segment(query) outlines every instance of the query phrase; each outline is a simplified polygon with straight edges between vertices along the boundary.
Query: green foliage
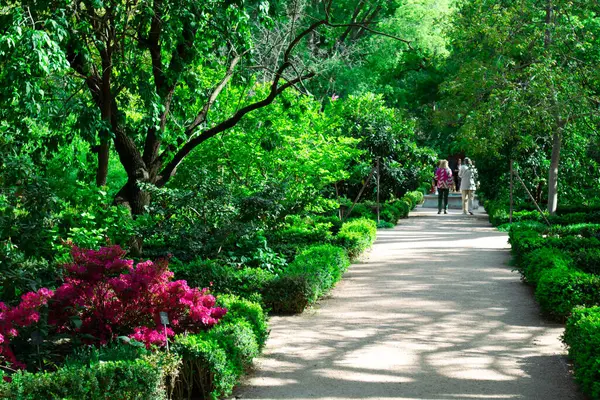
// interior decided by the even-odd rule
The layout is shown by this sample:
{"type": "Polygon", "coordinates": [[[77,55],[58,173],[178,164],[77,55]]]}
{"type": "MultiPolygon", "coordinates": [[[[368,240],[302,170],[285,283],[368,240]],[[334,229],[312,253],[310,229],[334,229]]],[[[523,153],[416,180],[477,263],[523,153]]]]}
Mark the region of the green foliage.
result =
{"type": "MultiPolygon", "coordinates": [[[[162,362],[159,357],[145,356],[140,358],[121,360],[104,360],[94,361],[89,365],[82,364],[65,366],[54,372],[41,372],[35,373],[21,372],[11,375],[12,383],[0,382],[0,394],[3,399],[17,400],[67,399],[77,400],[82,399],[98,400],[103,399],[167,399],[167,395],[162,362]]],[[[177,364],[177,358],[171,358],[171,363],[177,364]]]]}
{"type": "Polygon", "coordinates": [[[384,220],[382,220],[378,223],[377,224],[377,229],[390,229],[395,227],[395,224],[388,222],[384,220]]]}
{"type": "Polygon", "coordinates": [[[308,278],[302,275],[291,275],[284,274],[269,282],[266,287],[264,292],[263,299],[268,308],[274,313],[285,314],[297,314],[302,313],[309,304],[308,295],[311,291],[310,283],[308,278]]]}
{"type": "MultiPolygon", "coordinates": [[[[430,166],[435,158],[435,152],[424,146],[416,146],[415,121],[405,117],[400,111],[386,106],[383,97],[367,93],[360,96],[350,96],[347,100],[334,103],[330,112],[340,117],[340,129],[349,136],[360,139],[359,148],[364,151],[361,158],[356,157],[348,168],[352,173],[339,194],[349,198],[355,199],[378,159],[380,160],[379,165],[380,200],[384,201],[394,196],[399,197],[407,191],[417,189],[430,173],[430,166]]],[[[374,173],[369,184],[369,190],[363,193],[363,199],[375,200],[376,189],[374,173]]]]}
{"type": "Polygon", "coordinates": [[[560,319],[568,317],[571,313],[572,309],[577,306],[589,306],[600,305],[600,276],[585,273],[574,269],[564,268],[555,268],[544,271],[540,276],[535,294],[543,312],[560,319]]]}
{"type": "Polygon", "coordinates": [[[242,319],[250,323],[257,343],[260,349],[264,348],[269,332],[267,322],[267,317],[260,304],[230,295],[222,295],[218,297],[218,305],[227,309],[227,313],[223,318],[221,323],[234,323],[239,320],[242,319]]]}
{"type": "MultiPolygon", "coordinates": [[[[310,304],[315,302],[334,286],[341,278],[350,263],[343,249],[332,245],[316,245],[308,248],[300,253],[287,268],[284,273],[290,276],[303,276],[308,280],[310,291],[307,295],[308,300],[310,304]]],[[[340,232],[344,230],[343,226],[340,232]]]]}
{"type": "Polygon", "coordinates": [[[338,243],[342,246],[347,249],[349,256],[353,259],[355,258],[371,246],[375,240],[376,236],[376,222],[362,218],[345,222],[337,236],[338,243]]]}
{"type": "Polygon", "coordinates": [[[176,337],[172,346],[173,351],[182,357],[183,362],[180,375],[174,382],[174,398],[187,398],[191,396],[215,399],[224,397],[229,395],[240,377],[250,365],[264,345],[268,334],[265,314],[259,304],[232,296],[219,296],[219,305],[226,307],[228,311],[226,315],[218,325],[210,331],[192,335],[181,335],[176,337]]]}
{"type": "Polygon", "coordinates": [[[252,298],[258,294],[263,292],[265,286],[277,276],[274,273],[264,269],[245,267],[237,268],[229,264],[212,260],[196,260],[188,263],[174,262],[170,264],[171,269],[174,273],[176,279],[182,279],[187,281],[190,286],[194,287],[209,288],[215,293],[232,294],[240,296],[247,299],[252,298]]]}
{"type": "Polygon", "coordinates": [[[575,379],[584,393],[594,399],[600,398],[600,306],[588,307],[590,308],[578,307],[572,310],[572,314],[567,321],[563,340],[569,347],[569,355],[573,362],[575,379]]]}
{"type": "Polygon", "coordinates": [[[580,249],[571,253],[571,255],[575,261],[575,265],[580,269],[586,272],[591,273],[596,275],[600,275],[600,249],[596,248],[592,248],[590,249],[580,249]]]}
{"type": "MultiPolygon", "coordinates": [[[[508,198],[509,160],[517,161],[520,174],[529,190],[542,203],[553,184],[550,175],[552,154],[559,166],[561,183],[558,187],[560,198],[573,199],[592,193],[598,182],[596,161],[587,154],[590,147],[597,148],[598,136],[593,126],[600,115],[587,95],[598,91],[598,76],[592,65],[598,57],[595,40],[599,27],[592,16],[597,12],[591,3],[582,1],[573,3],[561,1],[551,3],[552,18],[545,19],[547,3],[523,0],[491,4],[484,0],[460,2],[448,33],[452,42],[451,55],[446,66],[447,78],[441,87],[442,98],[434,115],[438,129],[430,137],[441,144],[448,143],[456,149],[466,151],[477,161],[481,176],[481,190],[489,199],[508,198]],[[449,134],[434,136],[440,130],[449,134]]],[[[517,181],[515,188],[518,197],[527,200],[528,196],[517,181]]]]}
{"type": "Polygon", "coordinates": [[[246,368],[250,366],[252,361],[259,353],[259,346],[255,337],[253,328],[249,322],[242,318],[238,318],[230,323],[220,323],[210,331],[211,337],[214,337],[226,351],[229,359],[233,365],[238,376],[242,375],[246,368]]]}
{"type": "MultiPolygon", "coordinates": [[[[328,243],[332,241],[333,237],[332,231],[333,223],[329,221],[335,220],[335,217],[325,219],[321,218],[320,221],[313,217],[303,217],[292,215],[285,217],[285,223],[273,231],[269,236],[269,241],[273,244],[274,250],[284,255],[288,261],[293,260],[299,250],[309,245],[319,243],[328,243]]],[[[341,226],[341,222],[335,221],[336,225],[341,226]]]]}
{"type": "Polygon", "coordinates": [[[418,191],[413,191],[406,193],[403,198],[403,199],[407,199],[410,203],[411,210],[413,210],[418,204],[422,203],[424,198],[424,194],[422,192],[418,191]]]}
{"type": "Polygon", "coordinates": [[[524,255],[523,259],[519,266],[520,271],[526,280],[533,285],[537,285],[541,275],[547,270],[555,268],[566,269],[573,264],[573,259],[563,251],[554,248],[542,247],[524,255]]]}
{"type": "Polygon", "coordinates": [[[208,333],[191,335],[177,336],[172,347],[173,351],[180,355],[183,361],[180,378],[175,383],[174,398],[188,398],[193,395],[206,399],[216,399],[224,397],[230,394],[239,377],[239,371],[229,357],[224,346],[214,337],[208,333]]]}
{"type": "Polygon", "coordinates": [[[314,303],[331,289],[340,279],[350,264],[346,251],[342,248],[330,245],[318,245],[309,247],[299,253],[293,262],[286,268],[281,276],[276,279],[268,286],[264,296],[265,303],[275,312],[288,313],[299,313],[307,306],[314,303]]]}

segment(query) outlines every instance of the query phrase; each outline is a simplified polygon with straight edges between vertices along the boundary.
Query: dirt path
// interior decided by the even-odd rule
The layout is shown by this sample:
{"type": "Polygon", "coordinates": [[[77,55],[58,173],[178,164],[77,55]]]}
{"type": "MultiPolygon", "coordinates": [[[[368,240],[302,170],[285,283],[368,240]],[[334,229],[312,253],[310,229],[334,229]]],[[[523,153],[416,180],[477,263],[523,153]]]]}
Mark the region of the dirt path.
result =
{"type": "Polygon", "coordinates": [[[353,265],[330,297],[314,309],[296,317],[276,317],[271,320],[272,332],[264,355],[257,363],[257,369],[236,392],[236,397],[247,399],[529,399],[551,400],[581,399],[569,374],[563,347],[559,340],[563,327],[541,319],[530,288],[520,282],[518,274],[510,271],[507,235],[491,228],[484,213],[467,217],[454,210],[448,215],[437,215],[435,210],[423,209],[415,212],[393,230],[379,231],[377,242],[364,262],[353,265]]]}

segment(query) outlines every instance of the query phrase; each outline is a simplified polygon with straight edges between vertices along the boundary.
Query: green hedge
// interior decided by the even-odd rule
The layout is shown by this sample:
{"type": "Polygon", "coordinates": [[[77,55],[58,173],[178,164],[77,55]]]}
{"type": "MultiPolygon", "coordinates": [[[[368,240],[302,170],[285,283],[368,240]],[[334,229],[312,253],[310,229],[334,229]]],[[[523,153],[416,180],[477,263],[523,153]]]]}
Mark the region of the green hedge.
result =
{"type": "Polygon", "coordinates": [[[264,293],[264,301],[274,312],[289,313],[299,313],[307,306],[315,302],[326,293],[341,279],[342,275],[350,264],[345,249],[331,245],[319,245],[307,248],[297,256],[295,260],[289,265],[281,276],[271,281],[264,293]]]}
{"type": "Polygon", "coordinates": [[[586,248],[570,253],[574,261],[576,266],[586,272],[598,275],[600,272],[600,249],[596,248],[584,249],[586,248]]]}
{"type": "Polygon", "coordinates": [[[600,277],[571,268],[554,268],[542,272],[536,289],[535,296],[539,303],[543,312],[555,318],[562,319],[570,315],[573,308],[577,306],[592,306],[600,304],[600,277]]]}
{"type": "Polygon", "coordinates": [[[229,395],[236,383],[264,346],[268,335],[268,329],[265,313],[259,304],[230,295],[218,297],[218,304],[228,309],[227,314],[212,330],[198,334],[177,336],[171,344],[172,353],[151,353],[143,347],[127,345],[108,346],[98,349],[83,350],[67,359],[65,366],[54,372],[35,373],[21,372],[12,375],[13,383],[0,382],[0,398],[16,400],[70,399],[74,400],[87,399],[141,399],[167,399],[170,392],[173,399],[197,398],[214,399],[229,395]]]}
{"type": "Polygon", "coordinates": [[[179,376],[173,388],[175,399],[195,398],[214,399],[225,397],[229,395],[241,376],[247,369],[263,347],[268,335],[266,317],[260,305],[234,296],[219,296],[218,304],[227,308],[228,312],[218,325],[209,331],[192,335],[180,335],[175,338],[172,348],[175,353],[181,356],[183,362],[179,376]]]}
{"type": "Polygon", "coordinates": [[[285,224],[272,232],[268,234],[268,241],[272,249],[276,252],[284,255],[288,262],[293,260],[300,250],[310,245],[329,243],[333,240],[333,232],[338,231],[341,224],[338,218],[334,217],[330,218],[322,217],[302,217],[295,215],[290,215],[285,217],[285,224]]]}
{"type": "Polygon", "coordinates": [[[73,400],[103,400],[122,399],[126,400],[167,399],[167,393],[164,385],[165,379],[163,369],[156,361],[156,357],[147,356],[133,360],[102,361],[88,365],[74,365],[61,368],[54,372],[40,372],[36,373],[20,372],[11,375],[12,383],[3,382],[0,378],[0,398],[10,400],[52,400],[56,399],[73,400]]]}
{"type": "Polygon", "coordinates": [[[264,348],[268,335],[268,330],[267,317],[262,307],[258,303],[243,299],[230,295],[222,295],[217,298],[217,303],[219,306],[227,308],[227,313],[220,322],[227,323],[233,323],[241,319],[247,321],[251,326],[260,349],[264,348]]]}
{"type": "Polygon", "coordinates": [[[411,210],[415,208],[416,206],[422,202],[424,198],[424,194],[422,192],[418,191],[410,191],[412,192],[407,192],[403,197],[403,199],[406,199],[410,201],[411,210]]]}
{"type": "MultiPolygon", "coordinates": [[[[560,207],[557,211],[555,215],[550,215],[544,210],[544,214],[547,220],[553,225],[565,225],[587,223],[591,223],[596,224],[600,223],[600,210],[596,209],[588,211],[579,207],[560,207]]],[[[490,222],[494,227],[509,223],[509,211],[510,207],[508,203],[499,201],[487,201],[485,204],[485,209],[488,214],[490,222]]],[[[533,205],[515,204],[513,211],[513,222],[536,221],[541,223],[545,223],[544,219],[533,205]]]]}
{"type": "Polygon", "coordinates": [[[337,236],[337,243],[346,248],[350,257],[354,259],[372,245],[376,238],[377,227],[375,222],[373,220],[363,219],[354,219],[343,224],[337,236]]]}
{"type": "Polygon", "coordinates": [[[565,252],[559,249],[542,247],[524,255],[523,260],[519,266],[519,269],[526,281],[536,286],[543,272],[554,268],[559,268],[566,269],[573,263],[573,259],[565,252]]]}
{"type": "Polygon", "coordinates": [[[194,335],[177,336],[172,346],[172,350],[181,356],[183,361],[180,378],[175,382],[174,393],[174,399],[200,398],[205,399],[215,399],[229,395],[240,377],[239,372],[232,360],[228,358],[225,346],[208,332],[194,335]]]}
{"type": "Polygon", "coordinates": [[[542,232],[530,229],[515,229],[511,228],[509,232],[509,242],[511,245],[511,250],[519,266],[522,262],[522,258],[528,253],[540,248],[546,247],[550,247],[564,250],[568,252],[575,252],[584,249],[600,249],[600,241],[595,237],[565,236],[543,236],[542,232]]]}
{"type": "Polygon", "coordinates": [[[571,317],[567,320],[566,327],[563,339],[569,348],[569,355],[573,362],[575,378],[579,385],[582,391],[593,399],[600,399],[600,307],[596,306],[589,308],[575,308],[572,313],[571,317]]]}
{"type": "Polygon", "coordinates": [[[191,287],[210,288],[212,292],[222,294],[231,294],[250,299],[255,299],[256,294],[261,293],[266,285],[276,277],[275,273],[259,268],[236,268],[233,266],[211,260],[196,260],[186,264],[171,263],[170,268],[174,273],[176,279],[186,280],[191,287]]]}

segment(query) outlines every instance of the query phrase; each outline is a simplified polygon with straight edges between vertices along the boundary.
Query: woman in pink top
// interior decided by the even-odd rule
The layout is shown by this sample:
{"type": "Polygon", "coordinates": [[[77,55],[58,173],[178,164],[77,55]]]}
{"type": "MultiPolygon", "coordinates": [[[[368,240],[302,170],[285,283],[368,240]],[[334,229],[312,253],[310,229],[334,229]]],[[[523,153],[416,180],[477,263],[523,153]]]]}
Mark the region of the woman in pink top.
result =
{"type": "Polygon", "coordinates": [[[441,214],[442,208],[442,202],[443,204],[444,214],[447,214],[448,204],[448,197],[450,189],[454,182],[452,172],[448,165],[448,161],[443,159],[440,163],[440,167],[436,170],[435,175],[435,179],[437,180],[438,196],[438,214],[441,214]]]}

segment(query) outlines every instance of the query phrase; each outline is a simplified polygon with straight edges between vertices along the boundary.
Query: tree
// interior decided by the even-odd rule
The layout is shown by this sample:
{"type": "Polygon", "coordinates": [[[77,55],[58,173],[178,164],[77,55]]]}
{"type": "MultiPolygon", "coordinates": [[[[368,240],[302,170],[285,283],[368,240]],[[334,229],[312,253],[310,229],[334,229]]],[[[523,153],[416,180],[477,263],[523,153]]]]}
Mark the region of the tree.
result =
{"type": "MultiPolygon", "coordinates": [[[[128,205],[134,214],[142,214],[150,199],[142,183],[164,186],[175,173],[179,164],[200,144],[236,125],[249,113],[270,104],[289,87],[303,91],[304,82],[316,75],[315,58],[307,60],[300,48],[309,37],[327,29],[358,29],[362,34],[375,31],[371,24],[376,15],[344,23],[337,22],[350,2],[317,1],[304,8],[300,2],[272,2],[252,0],[210,0],[201,2],[190,0],[117,0],[69,2],[64,0],[53,0],[45,2],[22,1],[18,7],[11,2],[4,5],[3,12],[19,30],[43,33],[49,49],[39,52],[41,57],[56,58],[56,69],[44,78],[58,81],[63,94],[73,87],[78,88],[65,99],[78,105],[69,107],[71,113],[91,115],[95,123],[87,125],[98,133],[90,137],[97,155],[96,181],[99,186],[106,183],[110,151],[113,146],[129,179],[117,196],[118,200],[128,205]],[[232,112],[225,115],[219,101],[232,81],[245,88],[232,112]],[[269,34],[269,28],[278,33],[269,48],[253,45],[269,34]],[[259,100],[251,95],[260,85],[268,86],[267,94],[259,100]]],[[[334,47],[332,40],[318,44],[321,48],[334,47]]]]}
{"type": "Polygon", "coordinates": [[[587,131],[599,122],[598,99],[598,73],[594,65],[597,61],[597,55],[586,50],[592,47],[599,28],[594,19],[597,6],[586,2],[555,1],[537,2],[526,0],[508,3],[491,3],[486,0],[478,0],[463,4],[455,19],[452,34],[454,76],[445,83],[446,99],[443,111],[445,123],[460,126],[460,136],[474,147],[480,146],[480,154],[506,153],[513,157],[523,151],[528,152],[532,148],[551,149],[548,176],[548,210],[552,213],[557,209],[558,179],[561,149],[566,139],[570,140],[576,132],[587,131]]]}

